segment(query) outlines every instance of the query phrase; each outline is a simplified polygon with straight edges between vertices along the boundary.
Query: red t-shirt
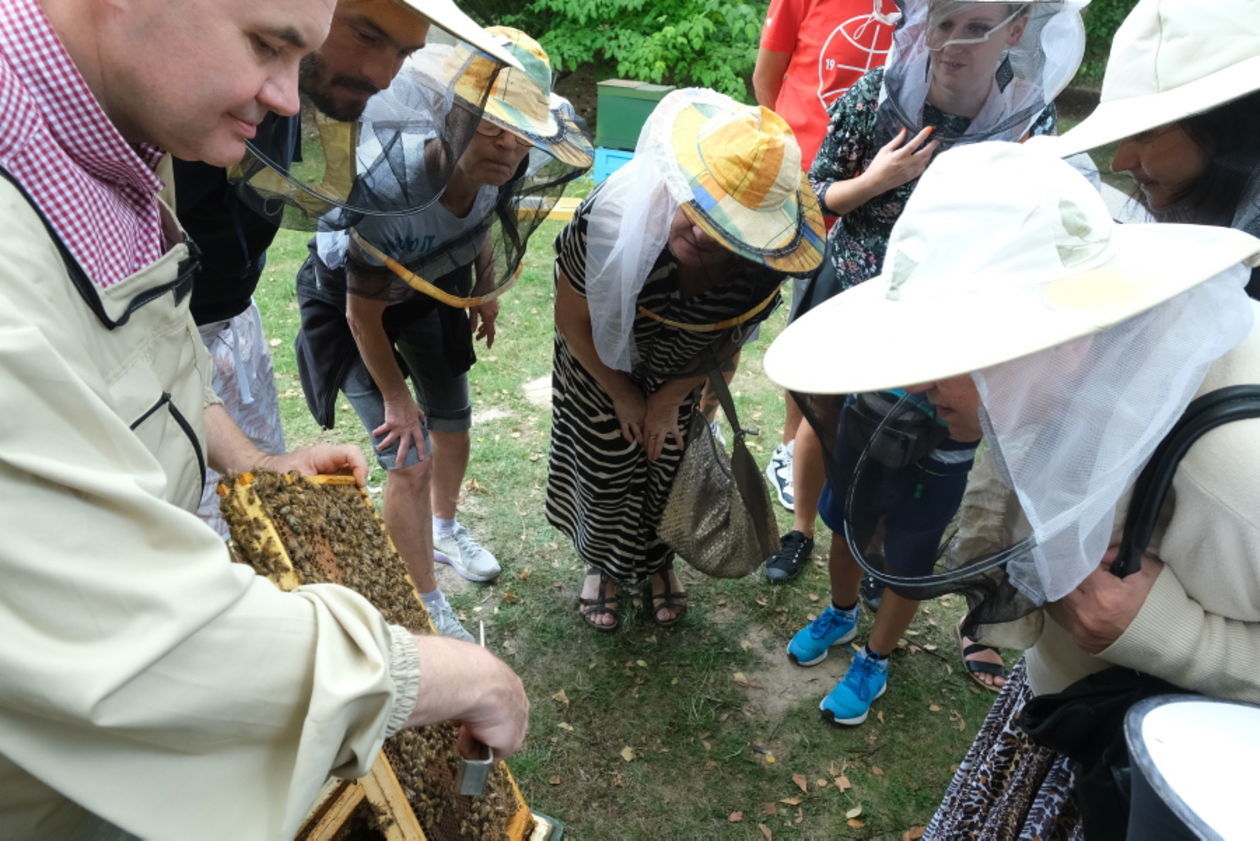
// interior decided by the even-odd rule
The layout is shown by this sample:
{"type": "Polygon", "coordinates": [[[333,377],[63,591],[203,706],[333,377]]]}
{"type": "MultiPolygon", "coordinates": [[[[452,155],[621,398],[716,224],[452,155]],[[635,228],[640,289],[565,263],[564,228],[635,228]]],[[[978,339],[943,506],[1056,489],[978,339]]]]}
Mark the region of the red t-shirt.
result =
{"type": "Polygon", "coordinates": [[[826,132],[827,121],[826,109],[868,70],[884,64],[891,46],[893,26],[886,19],[898,11],[893,0],[771,0],[761,38],[761,48],[791,55],[774,109],[785,119],[794,130],[801,148],[803,168],[808,171],[826,132]]]}

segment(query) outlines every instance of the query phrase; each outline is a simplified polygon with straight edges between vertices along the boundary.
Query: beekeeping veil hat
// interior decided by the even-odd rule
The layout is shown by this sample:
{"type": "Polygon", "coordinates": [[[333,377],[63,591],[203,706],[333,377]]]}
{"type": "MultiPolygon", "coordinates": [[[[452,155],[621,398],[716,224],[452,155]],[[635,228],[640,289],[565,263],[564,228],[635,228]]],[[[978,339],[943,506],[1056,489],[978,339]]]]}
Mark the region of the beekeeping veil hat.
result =
{"type": "Polygon", "coordinates": [[[1055,141],[1059,155],[1066,156],[1107,144],[1212,109],[1260,88],[1260,3],[1255,0],[1216,0],[1206,3],[1190,0],[1140,0],[1116,31],[1107,63],[1098,107],[1083,121],[1055,141]]]}
{"type": "MultiPolygon", "coordinates": [[[[485,133],[507,132],[530,149],[516,174],[498,190],[493,209],[459,234],[418,256],[401,254],[395,244],[372,236],[373,225],[360,225],[362,216],[341,211],[322,219],[318,238],[321,259],[334,269],[344,261],[341,254],[351,240],[366,261],[385,266],[414,289],[455,307],[475,306],[502,293],[515,278],[529,238],[562,195],[567,185],[590,167],[594,154],[583,124],[569,102],[551,91],[552,77],[548,55],[532,37],[511,27],[491,27],[487,31],[522,69],[511,67],[500,70],[484,55],[467,55],[465,47],[419,52],[412,57],[388,90],[373,98],[363,116],[370,123],[393,115],[444,107],[439,100],[447,91],[431,84],[446,72],[430,65],[449,63],[466,68],[453,90],[453,108],[475,111],[488,84],[479,130],[485,133]],[[432,282],[479,259],[477,288],[469,290],[441,289],[432,282]],[[346,229],[358,225],[352,235],[346,229]]],[[[390,298],[389,279],[362,277],[353,292],[364,297],[390,298]],[[377,283],[377,289],[366,288],[363,283],[377,283]]],[[[415,240],[423,235],[424,212],[407,217],[416,219],[415,240]]],[[[387,186],[395,185],[390,172],[378,171],[373,177],[386,179],[387,186]]]]}
{"type": "MultiPolygon", "coordinates": [[[[1260,90],[1260,3],[1255,0],[1217,0],[1208,4],[1188,0],[1141,0],[1123,21],[1114,38],[1105,71],[1099,105],[1087,118],[1060,137],[1047,138],[1057,153],[1065,157],[1207,112],[1260,90]]],[[[1251,172],[1249,184],[1240,199],[1231,227],[1260,234],[1260,172],[1251,172]]]]}
{"type": "Polygon", "coordinates": [[[932,124],[937,130],[932,139],[941,140],[942,147],[983,140],[1019,140],[1072,78],[1084,54],[1085,34],[1080,12],[1089,0],[1046,0],[1023,3],[996,2],[992,0],[903,0],[903,19],[893,35],[893,44],[879,97],[877,125],[888,139],[905,127],[912,135],[932,124]],[[952,60],[954,52],[996,39],[1009,44],[1003,52],[993,58],[992,70],[977,75],[972,83],[989,88],[983,106],[960,134],[952,131],[924,111],[935,74],[942,72],[942,65],[952,60]],[[965,20],[978,9],[984,11],[984,22],[965,20]]]}
{"type": "Polygon", "coordinates": [[[693,223],[738,256],[780,274],[808,274],[821,264],[824,240],[821,210],[801,168],[799,147],[789,126],[771,110],[743,105],[724,95],[708,89],[690,88],[670,92],[657,106],[643,126],[633,158],[601,185],[588,221],[586,285],[596,347],[604,363],[618,370],[632,371],[637,355],[632,335],[637,299],[645,280],[666,244],[671,224],[680,207],[693,223]]]}
{"type": "Polygon", "coordinates": [[[381,109],[348,123],[322,113],[303,96],[301,147],[292,165],[249,143],[245,159],[230,171],[244,199],[268,216],[281,217],[285,227],[314,230],[317,220],[336,209],[363,214],[408,214],[431,204],[444,188],[456,160],[465,149],[477,125],[495,73],[479,73],[477,92],[466,88],[463,107],[453,107],[455,87],[475,58],[496,68],[520,65],[501,44],[448,0],[341,0],[333,26],[343,14],[361,12],[371,20],[393,21],[404,27],[411,19],[431,22],[425,47],[415,54],[459,52],[465,62],[427,62],[428,88],[442,92],[421,107],[381,109]]]}
{"type": "Polygon", "coordinates": [[[946,151],[927,170],[892,232],[882,274],[823,303],[791,324],[765,354],[764,369],[780,385],[805,393],[856,393],[971,374],[981,399],[980,421],[1003,482],[1015,493],[1031,529],[1031,539],[1002,558],[979,558],[919,583],[943,586],[925,596],[967,587],[957,583],[1004,562],[1013,597],[1026,609],[1065,596],[1098,565],[1110,539],[1117,503],[1191,399],[1212,362],[1247,336],[1253,315],[1242,289],[1248,274],[1239,264],[1260,264],[1260,240],[1234,229],[1180,224],[1115,224],[1099,194],[1069,165],[1043,149],[1015,143],[980,143],[946,151]]]}

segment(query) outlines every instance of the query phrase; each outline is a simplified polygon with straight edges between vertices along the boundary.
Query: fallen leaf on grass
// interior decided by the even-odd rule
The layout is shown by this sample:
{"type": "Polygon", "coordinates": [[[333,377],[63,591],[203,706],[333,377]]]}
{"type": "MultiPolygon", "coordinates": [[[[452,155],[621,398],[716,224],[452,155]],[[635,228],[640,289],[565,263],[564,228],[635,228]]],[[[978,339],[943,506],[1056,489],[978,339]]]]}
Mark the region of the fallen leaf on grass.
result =
{"type": "Polygon", "coordinates": [[[862,813],[862,806],[858,805],[846,811],[845,816],[846,818],[851,819],[859,817],[862,813]]]}
{"type": "Polygon", "coordinates": [[[790,797],[788,798],[782,798],[778,801],[786,805],[795,806],[799,805],[803,802],[801,797],[790,797]]]}
{"type": "Polygon", "coordinates": [[[523,568],[517,572],[517,576],[518,580],[523,581],[527,581],[533,572],[528,568],[523,568]]]}
{"type": "Polygon", "coordinates": [[[550,785],[557,786],[562,783],[562,778],[558,775],[554,775],[548,778],[548,782],[550,785]]]}
{"type": "Polygon", "coordinates": [[[749,678],[743,672],[737,672],[733,674],[732,678],[736,684],[744,688],[751,689],[760,689],[764,688],[761,684],[749,678]]]}
{"type": "Polygon", "coordinates": [[[804,775],[800,774],[792,774],[792,780],[804,794],[808,792],[808,782],[804,775]]]}
{"type": "Polygon", "coordinates": [[[932,712],[939,712],[943,709],[940,705],[933,703],[929,705],[929,710],[932,712]]]}
{"type": "Polygon", "coordinates": [[[520,600],[518,596],[511,592],[505,592],[501,598],[504,603],[511,604],[518,603],[520,600]]]}
{"type": "Polygon", "coordinates": [[[640,659],[635,661],[637,666],[641,668],[647,668],[648,665],[646,661],[640,659]]]}
{"type": "Polygon", "coordinates": [[[772,831],[770,829],[767,825],[759,823],[758,827],[766,841],[772,841],[773,837],[772,831]]]}
{"type": "Polygon", "coordinates": [[[557,727],[568,732],[574,732],[575,730],[574,726],[567,722],[559,722],[557,727]]]}
{"type": "Polygon", "coordinates": [[[853,828],[861,828],[865,826],[864,822],[860,820],[856,819],[848,819],[846,822],[847,825],[853,828]]]}
{"type": "Polygon", "coordinates": [[[822,788],[828,786],[829,782],[824,778],[818,778],[815,782],[816,787],[822,788]]]}
{"type": "Polygon", "coordinates": [[[744,817],[742,811],[732,811],[728,817],[728,821],[734,823],[742,822],[744,817]]]}
{"type": "Polygon", "coordinates": [[[763,805],[762,814],[767,816],[776,814],[778,810],[776,805],[772,802],[768,802],[763,805]]]}
{"type": "Polygon", "coordinates": [[[902,841],[919,841],[925,833],[927,827],[919,826],[915,826],[908,829],[902,836],[902,841]]]}
{"type": "Polygon", "coordinates": [[[744,639],[740,641],[740,646],[742,650],[747,651],[751,650],[753,646],[752,642],[748,639],[744,639]]]}
{"type": "Polygon", "coordinates": [[[873,775],[878,776],[883,776],[884,772],[882,768],[878,766],[872,766],[871,771],[873,775]]]}
{"type": "Polygon", "coordinates": [[[881,710],[877,712],[877,719],[881,725],[882,724],[885,723],[885,719],[884,712],[881,710]]]}
{"type": "Polygon", "coordinates": [[[809,601],[814,602],[819,602],[819,595],[810,593],[808,596],[809,601]]]}
{"type": "Polygon", "coordinates": [[[834,783],[838,791],[842,793],[852,787],[852,783],[846,775],[839,775],[834,778],[834,783]]]}
{"type": "Polygon", "coordinates": [[[564,690],[561,690],[551,696],[551,699],[562,705],[567,707],[570,702],[564,690]]]}
{"type": "Polygon", "coordinates": [[[625,746],[620,752],[620,756],[627,762],[633,761],[636,757],[636,753],[633,748],[629,746],[625,746]]]}

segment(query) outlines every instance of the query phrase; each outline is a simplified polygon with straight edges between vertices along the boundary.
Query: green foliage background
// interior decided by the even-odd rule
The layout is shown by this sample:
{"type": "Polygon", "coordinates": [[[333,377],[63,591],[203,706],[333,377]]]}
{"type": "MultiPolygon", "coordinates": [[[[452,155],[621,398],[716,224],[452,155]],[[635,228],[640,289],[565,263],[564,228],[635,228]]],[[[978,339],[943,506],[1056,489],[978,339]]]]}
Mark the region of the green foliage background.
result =
{"type": "Polygon", "coordinates": [[[1078,80],[1090,82],[1101,82],[1114,33],[1124,18],[1136,4],[1137,0],[1093,0],[1086,10],[1084,16],[1087,39],[1085,56],[1078,74],[1078,80]]]}
{"type": "MultiPolygon", "coordinates": [[[[493,0],[476,0],[465,4],[480,20],[517,27],[533,35],[547,50],[556,68],[563,72],[592,64],[601,78],[612,76],[650,82],[710,87],[744,101],[751,101],[749,81],[755,60],[767,3],[716,0],[493,0]]],[[[1088,41],[1079,79],[1093,84],[1101,80],[1113,33],[1137,0],[1093,0],[1084,15],[1088,41]]]]}

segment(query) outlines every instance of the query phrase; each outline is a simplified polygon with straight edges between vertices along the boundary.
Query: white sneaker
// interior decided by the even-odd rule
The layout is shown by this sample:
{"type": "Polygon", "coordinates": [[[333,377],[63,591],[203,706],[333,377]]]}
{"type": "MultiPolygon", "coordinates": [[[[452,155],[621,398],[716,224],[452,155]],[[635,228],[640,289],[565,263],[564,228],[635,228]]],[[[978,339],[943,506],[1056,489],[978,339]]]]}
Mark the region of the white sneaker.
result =
{"type": "Polygon", "coordinates": [[[453,609],[449,603],[443,599],[435,605],[428,607],[430,616],[439,634],[451,638],[468,642],[475,642],[473,635],[464,628],[455,615],[453,609]]]}
{"type": "Polygon", "coordinates": [[[459,574],[466,579],[479,582],[490,581],[500,574],[501,568],[495,557],[475,540],[463,525],[456,522],[453,531],[447,536],[434,534],[435,560],[449,565],[459,574]]]}
{"type": "Polygon", "coordinates": [[[793,449],[791,443],[787,444],[780,443],[775,449],[765,471],[771,486],[780,504],[789,511],[794,511],[793,464],[793,449]]]}

